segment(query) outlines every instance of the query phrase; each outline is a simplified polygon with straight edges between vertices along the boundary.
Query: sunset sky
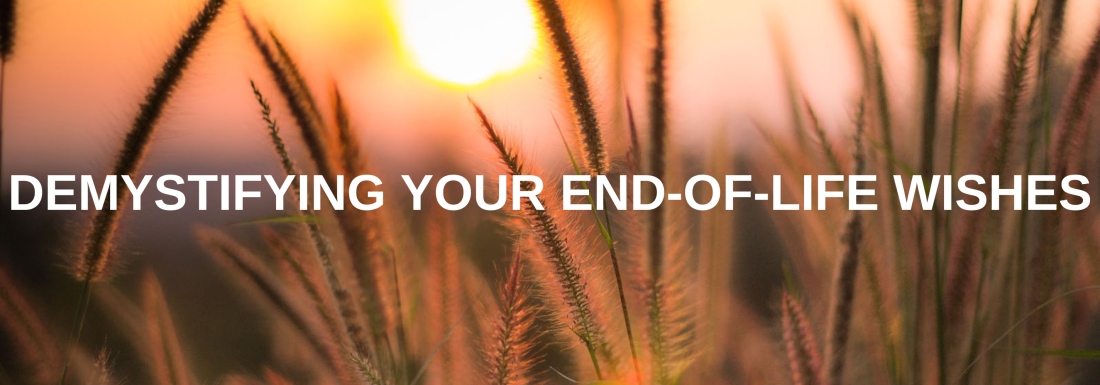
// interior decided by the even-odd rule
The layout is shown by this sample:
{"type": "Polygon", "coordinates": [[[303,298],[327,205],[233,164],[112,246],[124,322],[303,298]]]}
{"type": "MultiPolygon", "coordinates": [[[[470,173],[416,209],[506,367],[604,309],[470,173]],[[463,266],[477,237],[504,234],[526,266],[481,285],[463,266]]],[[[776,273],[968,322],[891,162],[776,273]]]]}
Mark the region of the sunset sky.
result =
{"type": "MultiPolygon", "coordinates": [[[[423,65],[407,33],[419,30],[429,41],[426,49],[447,58],[429,39],[447,34],[408,28],[420,15],[402,15],[399,10],[432,4],[427,0],[367,1],[363,0],[269,1],[247,0],[233,3],[200,50],[163,119],[147,167],[152,170],[170,165],[191,165],[199,170],[227,164],[275,166],[247,81],[254,78],[275,102],[276,113],[286,127],[292,124],[247,39],[239,15],[242,9],[280,34],[297,57],[317,94],[328,95],[331,81],[338,83],[352,110],[352,119],[373,159],[384,160],[394,174],[415,169],[446,150],[460,159],[472,159],[462,144],[482,145],[466,97],[479,101],[520,143],[541,155],[560,159],[562,151],[551,117],[568,124],[550,54],[539,44],[504,73],[473,85],[458,85],[423,65]]],[[[41,0],[22,3],[16,53],[8,68],[5,96],[5,173],[103,173],[144,92],[180,32],[199,7],[198,1],[111,0],[107,1],[41,0]]],[[[835,0],[670,1],[670,94],[674,139],[685,145],[702,143],[720,129],[739,134],[733,143],[751,142],[756,135],[750,123],[755,119],[777,128],[785,126],[787,109],[768,20],[784,30],[798,67],[797,75],[828,129],[848,125],[857,87],[854,55],[835,0]]],[[[623,128],[614,124],[619,82],[637,105],[644,99],[645,54],[648,46],[645,8],[633,2],[624,10],[623,79],[614,77],[615,4],[610,1],[566,2],[589,70],[597,81],[593,86],[608,135],[621,135],[623,128]]],[[[915,68],[908,1],[857,1],[874,22],[886,54],[887,74],[898,114],[908,115],[915,68]]],[[[990,93],[998,83],[1009,1],[987,0],[988,20],[980,50],[988,53],[977,90],[990,93]]],[[[1081,55],[1089,28],[1099,16],[1074,9],[1096,9],[1098,0],[1078,0],[1070,3],[1067,54],[1075,58],[1081,55]]],[[[497,44],[524,48],[522,22],[510,17],[504,27],[520,31],[497,44]]],[[[470,22],[447,23],[451,29],[494,22],[491,14],[470,22]]],[[[479,0],[494,3],[512,3],[521,17],[527,6],[523,0],[479,0]]],[[[435,58],[436,71],[464,73],[435,58]]],[[[973,18],[982,5],[977,0],[968,11],[973,18]]],[[[945,65],[946,79],[953,79],[954,66],[945,65]]],[[[465,72],[477,79],[492,70],[465,72]]]]}

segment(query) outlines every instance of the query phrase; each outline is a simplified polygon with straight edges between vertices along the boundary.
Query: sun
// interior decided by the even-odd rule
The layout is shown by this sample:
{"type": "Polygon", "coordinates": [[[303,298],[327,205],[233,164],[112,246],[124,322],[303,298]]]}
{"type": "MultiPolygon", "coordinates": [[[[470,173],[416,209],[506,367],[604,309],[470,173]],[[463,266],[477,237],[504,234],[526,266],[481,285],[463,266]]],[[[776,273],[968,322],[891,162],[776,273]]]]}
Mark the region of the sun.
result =
{"type": "Polygon", "coordinates": [[[513,71],[522,66],[534,50],[537,42],[536,20],[533,11],[526,0],[398,0],[397,15],[399,36],[403,47],[422,70],[431,76],[444,82],[462,85],[473,85],[481,83],[495,76],[513,71]]]}

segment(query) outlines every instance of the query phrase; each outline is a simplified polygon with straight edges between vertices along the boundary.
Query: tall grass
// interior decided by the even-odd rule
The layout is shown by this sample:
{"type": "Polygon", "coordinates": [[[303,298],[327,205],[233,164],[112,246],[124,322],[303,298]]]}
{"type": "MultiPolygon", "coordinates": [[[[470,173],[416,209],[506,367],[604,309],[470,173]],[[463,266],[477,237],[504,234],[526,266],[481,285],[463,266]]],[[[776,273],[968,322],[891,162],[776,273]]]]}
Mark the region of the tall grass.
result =
{"type": "Polygon", "coordinates": [[[583,146],[583,157],[586,169],[591,173],[599,175],[606,174],[609,170],[608,158],[596,108],[592,97],[588,78],[583,68],[582,62],[560,4],[557,0],[531,0],[542,16],[543,22],[556,53],[568,91],[573,113],[583,146]]]}
{"type": "MultiPolygon", "coordinates": [[[[361,373],[369,378],[378,377],[376,370],[368,357],[364,357],[370,349],[362,330],[358,306],[354,304],[349,288],[345,286],[338,272],[340,266],[334,257],[330,242],[317,223],[306,220],[303,224],[309,237],[323,273],[327,288],[335,307],[334,311],[339,317],[331,317],[329,312],[321,311],[330,332],[336,340],[340,348],[353,365],[362,368],[361,373]]],[[[261,109],[261,115],[266,125],[274,148],[286,175],[298,175],[298,172],[286,149],[286,145],[279,133],[279,127],[271,114],[271,107],[253,82],[252,90],[261,109]]],[[[287,257],[294,267],[304,285],[308,286],[309,278],[304,269],[293,257],[287,257]]],[[[311,292],[311,298],[318,309],[325,309],[326,303],[315,287],[311,292]]],[[[299,189],[296,185],[292,187],[294,200],[302,199],[299,189]]],[[[308,217],[316,217],[312,209],[308,209],[298,214],[308,217]]]]}
{"type": "MultiPolygon", "coordinates": [[[[764,119],[755,119],[767,148],[738,133],[731,147],[725,130],[714,130],[710,146],[694,147],[672,140],[681,121],[669,112],[681,102],[668,94],[676,81],[669,69],[675,28],[666,0],[614,4],[620,18],[644,7],[651,48],[636,63],[621,55],[616,74],[645,73],[644,119],[637,122],[629,98],[610,106],[624,135],[604,137],[590,69],[577,25],[585,17],[567,17],[561,1],[532,0],[559,68],[577,131],[578,151],[561,135],[574,174],[651,174],[673,187],[682,175],[743,173],[793,176],[842,173],[879,175],[879,213],[846,210],[770,211],[755,202],[739,201],[734,209],[695,213],[670,202],[647,214],[606,210],[572,214],[558,207],[551,188],[511,214],[430,210],[423,213],[292,208],[276,219],[238,223],[233,232],[202,226],[194,234],[220,274],[209,275],[249,300],[248,312],[271,323],[257,330],[271,346],[255,346],[255,361],[241,361],[239,374],[213,373],[204,350],[218,334],[193,327],[221,327],[173,305],[153,272],[142,273],[132,301],[124,283],[104,284],[119,256],[113,251],[123,209],[95,213],[73,272],[84,288],[67,346],[61,346],[50,311],[38,309],[38,295],[14,283],[20,275],[0,269],[0,329],[20,355],[0,370],[0,383],[64,383],[67,375],[80,383],[229,384],[447,384],[612,383],[635,384],[788,383],[997,384],[1082,383],[1089,368],[1067,359],[1096,356],[1095,346],[1077,344],[1089,333],[1086,315],[1097,310],[1096,283],[1100,279],[1094,213],[959,212],[940,206],[926,214],[899,210],[891,177],[963,172],[984,175],[1096,173],[1094,107],[1100,59],[1100,26],[1081,59],[1063,47],[1071,34],[1065,19],[1074,6],[1058,0],[1026,3],[1026,16],[1013,12],[997,91],[987,93],[977,83],[985,6],[957,0],[915,0],[918,70],[911,79],[898,79],[885,53],[894,53],[856,3],[840,3],[843,27],[855,49],[855,120],[838,126],[798,84],[795,46],[786,46],[780,19],[770,22],[794,130],[766,129],[764,119]],[[121,354],[96,354],[79,336],[87,313],[108,320],[94,330],[132,342],[121,354]],[[907,81],[918,85],[912,109],[898,109],[897,87],[907,81]],[[946,118],[937,109],[952,102],[949,138],[946,118]],[[636,325],[630,318],[631,306],[647,313],[636,325]],[[629,345],[633,370],[626,370],[624,341],[629,345]],[[954,90],[939,90],[953,73],[954,90]]],[[[341,175],[384,173],[363,143],[372,140],[356,127],[357,103],[333,80],[326,95],[315,95],[291,43],[245,15],[244,28],[266,76],[250,86],[278,168],[287,176],[315,172],[330,181],[341,175]],[[275,109],[285,108],[293,131],[283,131],[275,109]],[[280,102],[274,107],[260,90],[271,84],[280,102]],[[305,145],[301,160],[293,156],[295,139],[305,145]]],[[[211,0],[192,24],[152,84],[110,173],[136,177],[162,114],[188,63],[224,4],[211,0]]],[[[513,183],[517,177],[561,166],[522,154],[476,103],[470,102],[491,162],[511,178],[505,186],[531,190],[533,182],[513,183]]],[[[797,185],[783,185],[784,201],[806,201],[797,185]]],[[[290,201],[300,201],[303,192],[293,183],[290,201]]]]}
{"type": "MultiPolygon", "coordinates": [[[[368,300],[366,311],[369,316],[375,338],[387,339],[386,333],[395,328],[395,298],[391,298],[392,285],[384,257],[385,253],[384,226],[375,213],[344,212],[338,219],[347,235],[346,240],[348,247],[353,253],[353,261],[358,279],[368,292],[366,296],[377,298],[368,300]]],[[[351,175],[359,175],[371,172],[359,150],[361,144],[353,128],[339,89],[333,85],[333,106],[336,125],[339,152],[338,156],[343,166],[344,173],[351,175]]]]}
{"type": "MultiPolygon", "coordinates": [[[[557,219],[549,213],[534,206],[533,201],[526,201],[522,207],[531,232],[542,248],[542,254],[549,262],[555,275],[563,301],[569,309],[572,330],[586,347],[594,370],[598,379],[602,380],[603,376],[597,356],[606,346],[603,327],[598,323],[593,311],[589,291],[584,272],[575,257],[557,219]]],[[[487,138],[494,148],[501,163],[509,176],[529,175],[516,150],[509,145],[477,104],[472,104],[487,138]]],[[[529,191],[534,187],[532,182],[521,182],[520,187],[529,191]]]]}
{"type": "MultiPolygon", "coordinates": [[[[671,281],[666,277],[666,259],[669,249],[666,244],[667,212],[663,205],[649,212],[648,246],[649,274],[647,288],[650,292],[647,297],[650,348],[652,356],[651,378],[653,383],[666,384],[673,382],[674,374],[671,367],[673,342],[668,339],[671,325],[666,324],[669,320],[671,290],[669,286],[671,281]]],[[[651,5],[652,31],[654,43],[650,58],[647,89],[648,93],[649,137],[647,170],[649,174],[662,180],[667,180],[667,161],[669,149],[669,126],[666,69],[666,8],[664,0],[654,0],[651,5]]],[[[650,197],[654,195],[655,191],[649,191],[650,197]]]]}
{"type": "MultiPolygon", "coordinates": [[[[347,151],[352,146],[358,146],[358,143],[348,143],[337,146],[331,143],[314,97],[300,71],[282,43],[272,31],[268,33],[270,41],[264,37],[249,18],[245,15],[245,23],[254,43],[298,126],[300,133],[318,173],[328,181],[335,181],[342,172],[353,172],[360,169],[347,170],[336,159],[333,148],[343,149],[340,159],[346,164],[356,165],[355,153],[347,151]]],[[[389,332],[393,327],[391,298],[381,253],[375,238],[379,230],[375,224],[368,222],[365,214],[352,210],[335,213],[347,249],[351,254],[350,262],[357,274],[356,279],[367,292],[364,296],[365,304],[362,309],[369,321],[368,326],[371,338],[383,341],[390,351],[389,332]]],[[[340,110],[338,103],[336,110],[340,110]]]]}
{"type": "Polygon", "coordinates": [[[944,0],[914,0],[916,10],[918,30],[918,40],[923,67],[922,110],[921,118],[920,173],[924,175],[930,175],[934,172],[935,144],[937,130],[942,42],[944,11],[944,0]]]}
{"type": "MultiPolygon", "coordinates": [[[[833,285],[828,325],[827,344],[825,351],[824,378],[825,384],[836,385],[845,383],[843,376],[847,355],[854,302],[856,277],[864,233],[863,216],[859,211],[853,211],[845,227],[843,236],[844,248],[837,264],[833,285]]],[[[864,124],[863,108],[861,104],[856,120],[855,149],[855,167],[852,175],[862,175],[866,170],[862,139],[864,124]]]]}
{"type": "MultiPolygon", "coordinates": [[[[991,128],[992,135],[986,143],[984,153],[985,160],[980,166],[982,175],[1004,175],[1010,151],[1014,148],[1015,130],[1018,124],[1019,107],[1025,91],[1033,40],[1038,22],[1041,2],[1037,2],[1035,9],[1031,13],[1027,25],[1020,34],[1013,30],[1009,45],[1001,101],[998,114],[991,128]]],[[[963,227],[952,245],[950,261],[956,266],[948,278],[946,312],[950,319],[963,320],[959,313],[967,304],[973,291],[971,287],[976,272],[973,261],[981,243],[979,232],[984,219],[984,213],[979,211],[964,219],[963,227]]]]}
{"type": "MultiPolygon", "coordinates": [[[[195,53],[225,4],[225,0],[209,0],[183,34],[169,57],[154,80],[138,110],[137,115],[125,137],[121,149],[109,174],[137,178],[137,172],[147,152],[157,125],[173,93],[195,53]]],[[[125,203],[129,197],[129,189],[123,189],[118,193],[119,210],[99,210],[93,217],[82,249],[73,267],[74,276],[83,283],[82,293],[70,339],[74,347],[78,342],[91,293],[91,284],[104,278],[111,261],[113,241],[125,203]]],[[[65,383],[68,367],[66,363],[60,379],[61,384],[65,383]]]]}
{"type": "Polygon", "coordinates": [[[784,341],[793,383],[799,385],[809,385],[820,384],[823,378],[821,371],[820,355],[815,336],[803,309],[797,298],[793,297],[790,293],[783,291],[781,298],[781,318],[784,341]]]}
{"type": "MultiPolygon", "coordinates": [[[[127,176],[135,179],[144,157],[147,153],[158,123],[174,90],[179,83],[195,52],[225,4],[225,0],[209,0],[184,34],[154,80],[139,108],[131,128],[126,135],[119,153],[109,175],[127,176]]],[[[104,210],[97,212],[92,221],[83,250],[74,266],[74,274],[79,280],[94,281],[103,279],[110,261],[109,255],[122,210],[104,210]]],[[[124,189],[119,192],[119,207],[129,198],[129,189],[124,189]]]]}
{"type": "Polygon", "coordinates": [[[487,362],[487,383],[495,385],[507,385],[529,383],[535,361],[533,355],[537,349],[533,339],[534,309],[527,292],[528,288],[523,282],[523,264],[521,256],[518,254],[512,258],[505,281],[499,291],[499,313],[490,338],[485,343],[487,362]]]}
{"type": "MultiPolygon", "coordinates": [[[[1085,113],[1085,107],[1093,92],[1100,67],[1100,29],[1099,27],[1090,47],[1076,72],[1075,77],[1062,110],[1049,154],[1047,172],[1060,176],[1067,176],[1074,165],[1069,160],[1071,155],[1080,155],[1081,143],[1081,121],[1085,113]]],[[[1061,269],[1065,261],[1066,241],[1062,239],[1065,223],[1062,213],[1054,213],[1043,217],[1042,235],[1046,237],[1060,237],[1044,243],[1042,258],[1033,258],[1030,265],[1032,277],[1031,296],[1027,302],[1030,307],[1040,307],[1045,299],[1055,295],[1060,281],[1069,273],[1061,269]]],[[[1027,341],[1032,345],[1045,345],[1050,332],[1051,311],[1045,309],[1028,322],[1027,341]]],[[[1042,381],[1043,363],[1034,357],[1026,361],[1025,369],[1032,381],[1042,381]]],[[[1062,200],[1065,194],[1060,190],[1055,195],[1055,199],[1062,200]]]]}

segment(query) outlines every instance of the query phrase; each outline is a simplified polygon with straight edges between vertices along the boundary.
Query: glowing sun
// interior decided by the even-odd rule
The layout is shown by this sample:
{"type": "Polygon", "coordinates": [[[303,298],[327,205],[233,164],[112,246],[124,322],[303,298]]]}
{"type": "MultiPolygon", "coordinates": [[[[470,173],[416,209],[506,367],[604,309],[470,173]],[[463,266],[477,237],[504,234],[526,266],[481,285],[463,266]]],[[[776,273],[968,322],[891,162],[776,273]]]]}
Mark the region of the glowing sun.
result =
{"type": "Polygon", "coordinates": [[[500,74],[507,73],[523,66],[538,41],[534,14],[526,0],[399,0],[397,11],[399,35],[404,48],[423,71],[433,77],[445,82],[463,85],[474,85],[500,74]]]}

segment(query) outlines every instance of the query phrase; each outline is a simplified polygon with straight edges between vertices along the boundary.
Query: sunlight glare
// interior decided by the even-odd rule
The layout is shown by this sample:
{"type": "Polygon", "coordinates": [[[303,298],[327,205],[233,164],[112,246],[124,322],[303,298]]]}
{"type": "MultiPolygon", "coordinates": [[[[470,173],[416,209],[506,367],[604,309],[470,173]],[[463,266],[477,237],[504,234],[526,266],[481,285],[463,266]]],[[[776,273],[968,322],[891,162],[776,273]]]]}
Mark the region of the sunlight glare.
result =
{"type": "Polygon", "coordinates": [[[535,47],[537,36],[533,11],[526,0],[400,0],[398,11],[398,26],[402,45],[424,72],[445,82],[463,85],[474,85],[500,74],[511,72],[523,65],[535,47]]]}

